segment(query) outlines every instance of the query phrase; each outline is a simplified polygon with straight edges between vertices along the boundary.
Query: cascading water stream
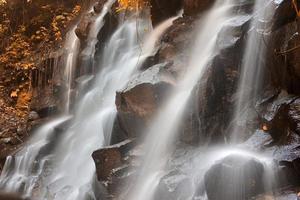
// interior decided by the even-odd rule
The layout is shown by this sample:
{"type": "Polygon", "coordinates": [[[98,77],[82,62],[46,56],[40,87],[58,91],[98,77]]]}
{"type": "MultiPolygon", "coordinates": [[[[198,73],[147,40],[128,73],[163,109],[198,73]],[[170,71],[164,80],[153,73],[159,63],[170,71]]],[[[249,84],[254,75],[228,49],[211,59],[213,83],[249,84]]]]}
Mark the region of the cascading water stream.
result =
{"type": "MultiPolygon", "coordinates": [[[[41,195],[37,195],[39,199],[71,200],[78,199],[84,199],[88,195],[94,199],[90,186],[95,172],[95,167],[91,155],[93,151],[105,145],[109,144],[112,128],[116,113],[115,102],[115,95],[117,90],[125,86],[129,79],[135,72],[147,57],[155,53],[156,47],[156,43],[163,33],[172,23],[176,18],[168,19],[152,31],[152,27],[149,14],[143,17],[137,16],[128,17],[124,22],[122,22],[105,47],[103,59],[99,65],[100,69],[93,86],[89,92],[80,99],[77,110],[69,128],[60,137],[60,142],[55,145],[55,149],[53,153],[46,156],[41,160],[35,160],[42,148],[55,127],[71,117],[67,117],[59,118],[41,128],[33,139],[29,142],[28,146],[15,157],[17,158],[9,157],[1,179],[4,190],[17,192],[21,190],[21,186],[25,183],[24,194],[31,197],[32,189],[36,186],[36,182],[39,181],[39,190],[43,190],[41,195]],[[33,166],[38,170],[38,174],[32,174],[32,168],[31,163],[36,163],[40,163],[39,166],[33,166]],[[51,171],[41,177],[43,173],[45,161],[49,161],[46,169],[51,171]],[[24,177],[28,177],[29,181],[22,181],[24,177]],[[13,164],[18,166],[12,169],[13,164]]],[[[73,72],[72,68],[75,64],[78,46],[78,40],[74,32],[75,28],[69,34],[66,42],[68,54],[66,58],[66,75],[68,86],[66,107],[70,108],[70,95],[73,72]]],[[[106,4],[93,25],[90,33],[89,44],[84,50],[88,49],[91,56],[95,51],[95,46],[97,42],[97,34],[103,25],[103,18],[115,0],[110,0],[106,4]]]]}
{"type": "Polygon", "coordinates": [[[66,61],[65,74],[64,76],[66,80],[66,85],[67,89],[65,108],[65,112],[68,113],[70,112],[71,97],[72,87],[72,83],[74,79],[74,68],[76,67],[78,52],[79,54],[80,41],[76,35],[75,30],[77,26],[75,26],[72,30],[68,32],[66,40],[65,47],[67,52],[66,61]]]}
{"type": "Polygon", "coordinates": [[[51,149],[45,150],[48,146],[52,145],[53,134],[55,134],[55,128],[59,125],[65,122],[71,118],[69,115],[70,102],[70,98],[74,68],[75,67],[79,48],[79,41],[76,36],[75,32],[76,26],[67,33],[66,40],[64,47],[66,53],[65,56],[65,69],[64,78],[66,89],[64,112],[62,117],[52,120],[44,125],[35,132],[33,136],[26,144],[24,148],[13,157],[8,157],[0,178],[0,188],[6,191],[23,193],[26,196],[31,196],[32,191],[34,188],[42,173],[46,163],[51,157],[51,149]]]}
{"type": "Polygon", "coordinates": [[[265,1],[256,0],[254,8],[254,15],[256,15],[252,21],[251,25],[252,29],[249,33],[248,37],[245,51],[242,62],[241,71],[241,76],[239,82],[237,96],[237,101],[235,109],[234,119],[234,123],[230,140],[231,142],[236,143],[240,141],[243,137],[240,135],[244,134],[243,132],[243,128],[248,121],[251,120],[251,106],[254,107],[259,94],[261,88],[264,71],[265,65],[264,67],[267,46],[269,37],[268,36],[270,32],[271,24],[275,9],[276,8],[265,1]]]}
{"type": "Polygon", "coordinates": [[[45,164],[49,158],[48,155],[44,155],[45,157],[38,159],[40,151],[43,147],[49,143],[49,139],[53,133],[55,127],[71,118],[67,116],[65,117],[61,117],[54,120],[41,127],[35,134],[27,143],[25,148],[16,154],[18,155],[8,157],[7,159],[0,178],[0,186],[1,190],[13,192],[17,192],[22,193],[26,196],[30,196],[41,174],[45,164]]]}
{"type": "Polygon", "coordinates": [[[91,185],[95,171],[95,167],[91,155],[93,151],[110,143],[110,136],[116,113],[115,100],[115,95],[117,90],[123,88],[138,68],[145,58],[152,54],[155,48],[156,41],[160,38],[161,34],[170,26],[175,18],[168,20],[159,26],[153,31],[148,33],[151,29],[150,17],[140,17],[136,18],[132,17],[124,21],[112,36],[105,48],[103,54],[105,55],[100,63],[100,71],[91,90],[80,100],[75,118],[71,126],[64,135],[56,152],[55,167],[51,177],[46,180],[47,184],[47,190],[44,198],[50,195],[55,199],[62,199],[66,200],[83,199],[87,195],[94,196],[90,193],[91,185]],[[139,38],[142,38],[145,42],[141,42],[151,47],[141,51],[139,38]]]}
{"type": "Polygon", "coordinates": [[[146,132],[145,147],[145,152],[147,152],[144,162],[136,182],[134,183],[134,187],[130,189],[129,194],[125,199],[136,200],[150,200],[152,199],[163,172],[170,153],[171,146],[175,139],[178,126],[193,89],[200,79],[205,68],[208,65],[215,53],[215,46],[218,34],[230,16],[229,11],[233,2],[229,0],[218,0],[215,4],[211,11],[203,18],[203,24],[194,49],[191,58],[187,72],[174,91],[170,98],[155,119],[150,129],[146,132]]]}

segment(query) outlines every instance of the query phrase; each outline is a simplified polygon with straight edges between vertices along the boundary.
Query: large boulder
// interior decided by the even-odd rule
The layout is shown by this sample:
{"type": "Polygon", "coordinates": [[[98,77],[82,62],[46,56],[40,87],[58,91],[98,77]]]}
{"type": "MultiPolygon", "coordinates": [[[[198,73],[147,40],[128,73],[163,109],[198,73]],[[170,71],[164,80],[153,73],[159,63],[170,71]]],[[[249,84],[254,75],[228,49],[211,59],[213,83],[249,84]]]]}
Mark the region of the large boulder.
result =
{"type": "Polygon", "coordinates": [[[263,178],[264,170],[264,165],[259,161],[254,158],[237,155],[232,155],[225,158],[218,163],[212,166],[209,170],[205,175],[205,185],[207,196],[209,200],[238,200],[247,199],[260,193],[264,190],[263,178]]]}
{"type": "Polygon", "coordinates": [[[124,188],[126,183],[128,183],[129,178],[131,178],[136,170],[138,161],[134,162],[140,156],[140,152],[139,148],[134,140],[126,140],[117,144],[100,149],[96,151],[92,154],[95,164],[96,168],[96,172],[98,181],[102,184],[109,195],[118,195],[122,192],[124,188]]]}
{"type": "Polygon", "coordinates": [[[165,64],[161,64],[150,68],[144,72],[138,75],[131,81],[129,83],[125,89],[117,93],[116,102],[118,113],[119,124],[125,131],[128,135],[128,137],[134,137],[140,135],[140,130],[144,130],[148,123],[156,112],[162,103],[165,99],[168,93],[174,85],[174,81],[171,75],[164,69],[166,66],[165,64]]]}

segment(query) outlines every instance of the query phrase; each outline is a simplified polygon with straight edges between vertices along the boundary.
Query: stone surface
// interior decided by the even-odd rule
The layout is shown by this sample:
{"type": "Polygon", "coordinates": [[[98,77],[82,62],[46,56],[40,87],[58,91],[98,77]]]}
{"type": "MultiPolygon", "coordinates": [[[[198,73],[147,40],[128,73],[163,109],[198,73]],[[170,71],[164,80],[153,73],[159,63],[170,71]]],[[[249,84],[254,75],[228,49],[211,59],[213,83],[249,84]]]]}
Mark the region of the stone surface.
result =
{"type": "Polygon", "coordinates": [[[260,193],[263,192],[263,181],[264,167],[262,163],[255,159],[250,157],[246,157],[238,155],[231,155],[218,162],[217,164],[213,165],[205,175],[205,186],[207,194],[209,200],[236,200],[247,199],[260,193]]]}
{"type": "Polygon", "coordinates": [[[5,193],[1,193],[0,191],[0,200],[31,200],[28,198],[23,198],[20,196],[16,194],[5,193]]]}
{"type": "Polygon", "coordinates": [[[150,2],[151,6],[151,10],[152,20],[153,25],[157,25],[158,24],[164,20],[172,16],[175,16],[177,13],[182,7],[182,0],[151,0],[150,2]]]}
{"type": "Polygon", "coordinates": [[[140,135],[139,131],[144,129],[149,121],[156,112],[164,100],[170,90],[174,86],[174,81],[169,73],[164,69],[166,64],[162,64],[150,68],[144,72],[140,74],[131,80],[124,90],[117,93],[116,102],[117,107],[118,111],[118,116],[119,122],[121,127],[125,129],[125,133],[127,133],[129,137],[132,137],[140,135]]]}

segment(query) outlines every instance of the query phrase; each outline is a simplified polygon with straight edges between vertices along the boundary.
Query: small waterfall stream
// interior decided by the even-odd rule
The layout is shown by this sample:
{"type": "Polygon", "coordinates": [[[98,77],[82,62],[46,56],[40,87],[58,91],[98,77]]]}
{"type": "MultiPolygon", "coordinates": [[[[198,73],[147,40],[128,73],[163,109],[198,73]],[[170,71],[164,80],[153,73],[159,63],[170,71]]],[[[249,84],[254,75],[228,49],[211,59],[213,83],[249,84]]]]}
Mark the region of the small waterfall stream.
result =
{"type": "Polygon", "coordinates": [[[186,74],[181,81],[179,81],[177,88],[174,90],[169,99],[163,107],[153,122],[150,128],[146,133],[145,146],[145,152],[147,152],[144,162],[134,187],[131,190],[128,199],[133,200],[141,200],[139,199],[149,200],[153,199],[154,194],[164,170],[166,163],[171,152],[171,147],[176,138],[176,132],[180,121],[188,101],[193,90],[199,79],[201,79],[202,74],[216,52],[215,51],[215,46],[219,31],[221,30],[230,16],[230,9],[232,5],[232,0],[218,0],[215,4],[211,11],[202,19],[201,30],[195,43],[188,69],[186,74]]]}
{"type": "Polygon", "coordinates": [[[65,112],[68,113],[70,112],[72,88],[72,83],[74,79],[74,74],[77,61],[77,57],[79,52],[80,42],[75,33],[75,30],[77,26],[73,26],[75,27],[70,31],[68,33],[66,39],[65,47],[67,52],[66,60],[65,73],[64,78],[65,76],[66,81],[66,85],[67,89],[65,108],[65,112]]]}
{"type": "Polygon", "coordinates": [[[242,127],[250,120],[254,117],[250,110],[253,109],[257,100],[262,84],[264,72],[265,64],[266,50],[271,26],[271,22],[274,14],[275,8],[270,5],[264,1],[260,1],[256,0],[254,8],[254,13],[255,17],[252,21],[251,25],[252,29],[249,34],[242,63],[241,70],[241,75],[238,86],[237,99],[236,108],[235,106],[234,126],[232,130],[232,136],[230,140],[235,143],[241,140],[243,132],[244,131],[242,127]]]}

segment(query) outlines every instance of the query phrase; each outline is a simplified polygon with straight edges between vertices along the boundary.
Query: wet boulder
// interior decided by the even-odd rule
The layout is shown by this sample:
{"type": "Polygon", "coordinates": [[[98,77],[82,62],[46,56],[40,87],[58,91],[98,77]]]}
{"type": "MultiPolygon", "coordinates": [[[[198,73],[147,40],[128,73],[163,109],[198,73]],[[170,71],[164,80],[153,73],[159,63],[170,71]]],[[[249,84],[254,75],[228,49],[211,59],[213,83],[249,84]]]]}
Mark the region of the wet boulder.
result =
{"type": "Polygon", "coordinates": [[[139,135],[139,131],[144,129],[153,116],[157,111],[159,107],[166,98],[168,93],[174,85],[174,81],[172,77],[164,68],[167,65],[161,64],[152,67],[142,73],[138,75],[129,82],[125,89],[117,93],[116,100],[116,104],[117,106],[119,123],[120,125],[128,135],[128,137],[134,137],[139,135]]]}
{"type": "Polygon", "coordinates": [[[109,176],[113,169],[120,167],[122,164],[122,160],[132,147],[133,147],[134,143],[132,140],[126,140],[118,144],[104,148],[98,150],[93,153],[92,156],[95,162],[97,176],[99,181],[107,181],[109,176]]]}
{"type": "Polygon", "coordinates": [[[209,200],[236,200],[247,199],[260,193],[263,192],[263,181],[264,167],[262,163],[256,159],[251,157],[247,157],[238,155],[232,155],[225,158],[217,163],[211,167],[205,175],[205,186],[207,194],[209,200]]]}
{"type": "Polygon", "coordinates": [[[135,141],[131,140],[126,140],[117,144],[100,149],[96,151],[92,154],[96,167],[96,172],[98,181],[105,187],[109,194],[113,195],[117,195],[121,193],[124,188],[126,183],[128,183],[128,179],[131,178],[134,174],[138,165],[136,159],[140,157],[140,153],[139,146],[137,146],[135,141]]]}
{"type": "Polygon", "coordinates": [[[251,16],[247,15],[239,15],[231,19],[223,28],[218,35],[217,44],[218,52],[206,69],[201,81],[195,89],[193,97],[197,99],[196,102],[198,109],[197,111],[201,121],[203,121],[201,134],[199,140],[204,142],[215,143],[224,142],[224,139],[227,133],[227,129],[230,125],[233,113],[235,100],[235,95],[237,88],[239,76],[239,68],[243,54],[243,50],[245,45],[244,38],[246,36],[251,16]]]}
{"type": "Polygon", "coordinates": [[[299,112],[300,101],[299,97],[293,95],[289,95],[283,91],[273,100],[269,102],[265,102],[265,103],[259,106],[263,108],[259,110],[261,123],[265,126],[265,131],[269,133],[273,137],[274,142],[281,143],[285,143],[289,141],[289,136],[293,133],[300,135],[300,110],[299,112]]]}

